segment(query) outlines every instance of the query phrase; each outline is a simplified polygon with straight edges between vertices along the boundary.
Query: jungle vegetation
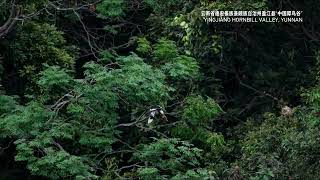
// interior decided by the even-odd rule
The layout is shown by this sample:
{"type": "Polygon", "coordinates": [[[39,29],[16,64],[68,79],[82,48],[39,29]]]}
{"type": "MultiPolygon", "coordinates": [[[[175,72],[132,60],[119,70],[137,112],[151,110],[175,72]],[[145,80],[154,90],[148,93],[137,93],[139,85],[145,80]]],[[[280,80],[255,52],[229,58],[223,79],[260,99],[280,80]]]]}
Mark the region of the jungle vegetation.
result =
{"type": "Polygon", "coordinates": [[[320,46],[320,1],[314,0],[303,1],[283,0],[279,1],[253,0],[87,0],[0,0],[0,179],[15,180],[30,179],[142,179],[146,180],[167,179],[177,180],[190,179],[264,180],[275,179],[320,179],[320,46]],[[200,12],[206,10],[288,10],[303,11],[304,23],[205,23],[200,12]]]}

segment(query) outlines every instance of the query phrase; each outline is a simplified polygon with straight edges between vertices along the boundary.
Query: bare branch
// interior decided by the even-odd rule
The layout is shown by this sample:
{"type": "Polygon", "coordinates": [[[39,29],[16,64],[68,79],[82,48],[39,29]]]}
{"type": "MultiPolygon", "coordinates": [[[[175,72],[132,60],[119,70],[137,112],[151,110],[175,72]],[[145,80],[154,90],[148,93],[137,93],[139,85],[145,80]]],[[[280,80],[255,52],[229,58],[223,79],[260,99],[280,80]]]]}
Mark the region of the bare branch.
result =
{"type": "Polygon", "coordinates": [[[0,27],[0,38],[2,38],[8,34],[13,28],[16,24],[18,17],[21,13],[21,9],[20,7],[15,5],[13,1],[11,5],[10,15],[5,23],[1,26],[0,27]]]}

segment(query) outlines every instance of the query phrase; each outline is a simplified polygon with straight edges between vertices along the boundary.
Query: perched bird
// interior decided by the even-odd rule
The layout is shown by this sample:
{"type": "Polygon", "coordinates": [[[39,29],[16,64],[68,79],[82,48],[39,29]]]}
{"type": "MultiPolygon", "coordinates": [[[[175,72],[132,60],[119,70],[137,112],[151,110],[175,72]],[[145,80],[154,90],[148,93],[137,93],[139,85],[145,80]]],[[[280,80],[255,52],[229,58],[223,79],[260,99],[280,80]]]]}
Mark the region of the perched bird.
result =
{"type": "Polygon", "coordinates": [[[291,117],[293,114],[293,109],[288,106],[283,106],[285,107],[282,107],[281,111],[281,115],[287,117],[291,117]]]}
{"type": "Polygon", "coordinates": [[[155,108],[151,108],[149,111],[149,115],[147,123],[148,124],[152,123],[158,116],[159,118],[160,116],[161,120],[167,121],[167,119],[163,110],[160,106],[156,106],[155,108]]]}

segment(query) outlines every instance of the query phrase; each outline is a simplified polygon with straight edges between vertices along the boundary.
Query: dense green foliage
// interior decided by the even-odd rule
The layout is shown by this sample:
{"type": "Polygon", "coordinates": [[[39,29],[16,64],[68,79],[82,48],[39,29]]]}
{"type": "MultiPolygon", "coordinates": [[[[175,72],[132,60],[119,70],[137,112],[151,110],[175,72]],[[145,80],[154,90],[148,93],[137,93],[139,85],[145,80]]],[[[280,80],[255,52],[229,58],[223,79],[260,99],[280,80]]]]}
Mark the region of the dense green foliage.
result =
{"type": "Polygon", "coordinates": [[[232,180],[305,179],[319,179],[320,162],[320,87],[319,83],[320,61],[320,22],[317,15],[320,9],[320,1],[301,2],[253,0],[219,1],[145,0],[58,1],[44,0],[26,0],[14,1],[4,0],[0,6],[0,60],[0,179],[143,179],[147,180],[162,179],[228,179],[232,180]],[[303,10],[304,23],[205,23],[201,16],[201,10],[303,10]]]}

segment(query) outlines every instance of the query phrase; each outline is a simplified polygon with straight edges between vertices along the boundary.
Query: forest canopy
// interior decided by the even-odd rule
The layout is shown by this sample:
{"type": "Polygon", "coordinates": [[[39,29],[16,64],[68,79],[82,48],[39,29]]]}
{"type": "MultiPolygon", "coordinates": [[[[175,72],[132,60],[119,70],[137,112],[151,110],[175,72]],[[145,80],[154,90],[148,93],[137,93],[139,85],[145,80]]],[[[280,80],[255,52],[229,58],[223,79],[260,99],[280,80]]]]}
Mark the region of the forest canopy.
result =
{"type": "Polygon", "coordinates": [[[307,1],[225,0],[184,0],[67,0],[0,0],[0,175],[0,179],[143,179],[147,180],[164,179],[182,180],[189,179],[267,180],[272,179],[319,179],[320,162],[320,72],[320,22],[318,16],[320,1],[312,0],[307,1]],[[228,11],[279,11],[283,10],[302,11],[303,23],[206,23],[200,13],[208,10],[228,11]]]}

